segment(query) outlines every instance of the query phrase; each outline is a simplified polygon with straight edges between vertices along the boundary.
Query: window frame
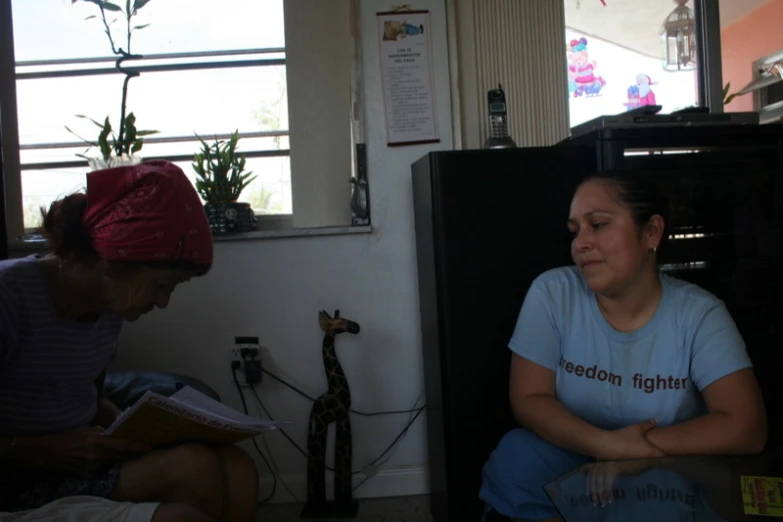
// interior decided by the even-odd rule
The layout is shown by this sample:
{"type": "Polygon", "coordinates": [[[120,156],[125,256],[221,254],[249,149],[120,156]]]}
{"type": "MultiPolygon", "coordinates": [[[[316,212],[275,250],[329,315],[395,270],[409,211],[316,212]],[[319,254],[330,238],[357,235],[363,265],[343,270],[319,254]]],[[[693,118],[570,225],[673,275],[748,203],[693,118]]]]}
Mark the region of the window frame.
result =
{"type": "Polygon", "coordinates": [[[709,108],[710,113],[724,113],[723,98],[721,33],[720,20],[720,8],[718,2],[709,0],[694,0],[694,14],[696,21],[696,36],[697,44],[696,53],[698,66],[697,71],[697,79],[700,104],[709,108]]]}
{"type": "MultiPolygon", "coordinates": [[[[87,160],[77,159],[69,161],[47,161],[36,163],[21,163],[22,150],[39,150],[83,147],[84,143],[79,141],[20,144],[18,131],[17,81],[31,81],[48,78],[71,78],[79,76],[125,75],[114,66],[118,57],[110,56],[24,61],[16,62],[13,35],[12,0],[0,0],[2,19],[0,29],[6,36],[3,48],[10,50],[0,57],[0,78],[8,78],[8,82],[0,79],[0,104],[6,117],[2,117],[3,157],[11,161],[4,161],[5,185],[13,190],[6,192],[6,227],[12,243],[19,237],[35,239],[34,230],[25,228],[23,212],[24,204],[22,182],[23,172],[27,170],[48,170],[62,168],[88,168],[87,160]],[[26,67],[34,68],[42,66],[53,68],[45,71],[23,72],[26,67]],[[78,68],[79,64],[91,67],[78,68]]],[[[146,73],[252,67],[286,66],[285,47],[147,54],[124,62],[123,70],[134,73],[146,73]],[[145,65],[160,60],[179,60],[183,62],[145,65]],[[283,55],[283,57],[265,58],[266,54],[283,55]],[[260,58],[242,59],[246,55],[256,55],[260,58]],[[231,59],[203,60],[228,56],[231,59]]],[[[261,221],[259,229],[269,228],[264,221],[275,223],[276,228],[289,226],[293,218],[292,214],[257,214],[257,219],[261,221]]],[[[246,158],[272,157],[290,157],[290,149],[255,149],[242,152],[246,158]]],[[[150,136],[145,138],[145,144],[189,142],[198,143],[194,136],[174,136],[162,137],[150,136]]],[[[289,136],[289,129],[274,131],[260,131],[239,133],[239,138],[289,136]]],[[[157,155],[154,158],[177,162],[192,160],[193,154],[157,155]]],[[[213,135],[218,139],[230,139],[230,133],[213,135]]]]}
{"type": "MultiPolygon", "coordinates": [[[[5,173],[5,227],[10,249],[29,248],[30,237],[25,235],[23,211],[22,171],[41,167],[41,164],[21,164],[21,150],[42,144],[19,144],[19,133],[16,98],[17,91],[16,84],[19,75],[26,80],[42,76],[34,73],[17,75],[15,58],[11,0],[0,0],[0,60],[0,144],[2,148],[2,168],[5,173]]],[[[361,81],[361,66],[357,52],[350,57],[355,60],[352,65],[352,90],[348,93],[351,109],[344,117],[345,126],[351,127],[350,148],[343,153],[350,158],[345,186],[350,187],[347,181],[357,175],[357,165],[361,165],[363,160],[358,153],[364,140],[361,133],[354,132],[363,125],[362,104],[357,103],[357,88],[361,81]]],[[[297,203],[297,188],[315,183],[344,185],[340,176],[346,176],[344,169],[335,169],[332,163],[337,163],[337,158],[325,158],[325,167],[318,172],[298,172],[291,166],[291,190],[295,208],[301,205],[307,207],[312,194],[300,195],[297,203]]],[[[319,227],[323,228],[348,227],[366,228],[371,224],[330,222],[331,216],[324,215],[323,224],[298,224],[295,210],[290,214],[257,214],[259,231],[319,227]]],[[[289,115],[288,129],[284,131],[267,131],[240,133],[240,137],[271,137],[282,135],[289,137],[289,149],[252,150],[244,153],[248,157],[291,157],[290,137],[292,124],[289,115]]],[[[148,55],[137,61],[126,61],[122,67],[127,70],[155,70],[147,67],[151,59],[175,56],[185,56],[191,53],[168,53],[164,55],[148,55]]],[[[87,162],[76,158],[72,161],[45,162],[50,168],[87,167],[87,162]]],[[[335,189],[333,196],[338,207],[350,208],[351,197],[350,190],[345,194],[335,189]]],[[[290,57],[286,43],[285,58],[257,62],[252,66],[285,65],[287,70],[292,62],[286,62],[290,57]]],[[[193,141],[193,136],[176,136],[164,138],[148,135],[144,144],[162,141],[193,141]]],[[[235,60],[225,60],[224,67],[245,66],[248,60],[241,57],[235,60]]],[[[154,155],[156,158],[183,161],[193,159],[191,154],[175,156],[154,155]]],[[[343,0],[344,7],[350,10],[353,17],[358,11],[358,3],[353,0],[343,0]]],[[[191,69],[215,67],[214,62],[190,64],[182,68],[191,69]]],[[[117,56],[90,59],[89,67],[96,67],[96,60],[110,61],[113,68],[117,56]]],[[[282,52],[280,47],[250,50],[244,49],[233,52],[282,52]]],[[[219,60],[210,55],[226,54],[227,51],[204,51],[205,58],[219,60]]],[[[62,147],[70,145],[84,146],[79,142],[71,143],[51,143],[47,146],[62,147]]],[[[289,110],[291,105],[291,79],[289,74],[288,82],[289,110]]],[[[104,74],[122,74],[112,69],[103,71],[104,74]]],[[[307,144],[297,142],[299,150],[307,149],[307,144]]],[[[357,22],[346,17],[345,24],[357,22]]],[[[286,39],[290,29],[286,25],[286,39]]],[[[72,61],[86,61],[83,57],[72,61]]],[[[358,45],[358,40],[354,39],[354,45],[358,45]]],[[[292,0],[283,0],[286,4],[292,0]]]]}

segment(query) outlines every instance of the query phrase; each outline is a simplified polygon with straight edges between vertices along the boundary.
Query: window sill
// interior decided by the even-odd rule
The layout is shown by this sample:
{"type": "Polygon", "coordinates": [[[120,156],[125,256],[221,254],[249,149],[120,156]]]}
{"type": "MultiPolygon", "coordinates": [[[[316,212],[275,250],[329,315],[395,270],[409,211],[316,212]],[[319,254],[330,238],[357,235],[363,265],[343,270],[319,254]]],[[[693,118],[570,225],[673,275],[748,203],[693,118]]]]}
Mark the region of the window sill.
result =
{"type": "Polygon", "coordinates": [[[356,226],[340,226],[296,228],[261,230],[250,232],[227,235],[219,235],[213,236],[214,242],[244,241],[251,240],[303,237],[333,236],[338,235],[368,234],[372,232],[372,225],[358,225],[356,226]]]}
{"type": "MultiPolygon", "coordinates": [[[[336,226],[259,230],[250,232],[227,235],[214,235],[213,239],[214,243],[286,238],[296,238],[343,235],[366,234],[372,233],[372,225],[357,225],[355,226],[336,226]]],[[[28,254],[47,251],[46,241],[38,239],[12,241],[9,245],[9,252],[13,258],[13,254],[28,254]]]]}

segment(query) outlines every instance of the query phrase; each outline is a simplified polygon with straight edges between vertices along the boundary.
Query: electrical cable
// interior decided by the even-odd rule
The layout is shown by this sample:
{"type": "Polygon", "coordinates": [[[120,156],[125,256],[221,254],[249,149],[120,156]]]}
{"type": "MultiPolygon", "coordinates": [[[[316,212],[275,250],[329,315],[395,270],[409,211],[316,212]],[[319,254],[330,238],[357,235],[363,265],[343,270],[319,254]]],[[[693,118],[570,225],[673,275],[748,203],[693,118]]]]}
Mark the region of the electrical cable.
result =
{"type": "MultiPolygon", "coordinates": [[[[406,410],[397,410],[368,413],[350,409],[349,412],[362,416],[368,417],[397,414],[408,414],[408,422],[399,434],[383,452],[365,468],[351,473],[353,475],[363,474],[368,467],[377,469],[376,465],[385,455],[391,451],[400,440],[406,436],[409,429],[418,417],[426,408],[426,404],[419,408],[416,407],[422,397],[423,393],[417,398],[413,408],[406,410]]],[[[260,371],[312,402],[316,402],[316,399],[262,367],[260,371]]],[[[274,480],[272,494],[262,502],[268,501],[274,494],[278,478],[275,472],[253,439],[253,443],[259,453],[262,457],[274,480]]],[[[308,460],[309,454],[297,444],[282,428],[278,427],[279,432],[308,460]]],[[[274,420],[259,397],[254,385],[250,385],[250,389],[259,406],[263,409],[270,420],[274,420]]],[[[234,375],[234,380],[246,414],[249,414],[247,408],[243,392],[236,378],[236,368],[232,368],[234,375]]],[[[376,475],[374,473],[369,475],[361,482],[351,490],[354,491],[376,475]]],[[[296,497],[280,477],[281,481],[291,495],[296,499],[296,497]]],[[[326,470],[334,473],[335,469],[325,465],[326,470]]],[[[385,464],[392,457],[388,457],[381,465],[385,464]]],[[[246,361],[244,355],[242,359],[246,361]]]]}
{"type": "MultiPolygon", "coordinates": [[[[409,421],[400,433],[394,440],[368,467],[374,467],[376,463],[380,460],[405,436],[412,425],[424,409],[426,409],[426,405],[416,409],[411,409],[409,415],[409,421]]],[[[308,453],[303,449],[282,429],[278,429],[283,435],[305,458],[309,458],[308,453]]],[[[259,405],[266,410],[261,401],[254,387],[252,387],[251,391],[259,405]]],[[[356,475],[365,473],[366,466],[363,470],[353,471],[351,475],[356,475]]],[[[328,471],[335,472],[334,467],[324,466],[328,471]]],[[[358,485],[361,485],[375,475],[370,475],[358,485]]],[[[417,404],[421,398],[420,394],[415,404],[417,404]]],[[[269,414],[267,410],[270,420],[274,420],[269,414]]],[[[354,490],[360,486],[355,486],[354,490]]]]}
{"type": "MultiPolygon", "coordinates": [[[[295,386],[287,382],[283,379],[270,372],[262,367],[261,371],[285,386],[312,402],[316,402],[316,399],[301,390],[295,386]]],[[[384,415],[403,414],[409,414],[413,413],[417,410],[415,408],[410,410],[400,410],[384,411],[368,413],[350,409],[349,412],[362,416],[368,417],[384,415]]]]}
{"type": "MultiPolygon", "coordinates": [[[[382,454],[371,463],[368,467],[372,468],[377,470],[388,462],[391,458],[391,456],[376,466],[376,463],[396,445],[407,433],[409,429],[418,416],[425,408],[424,406],[416,412],[414,417],[412,412],[408,418],[408,422],[406,426],[398,436],[382,454]]],[[[376,475],[374,474],[370,474],[358,484],[352,488],[352,491],[356,491],[368,481],[376,475]]],[[[414,411],[423,394],[420,394],[416,402],[412,411],[414,411]]]]}
{"type": "MultiPolygon", "coordinates": [[[[277,427],[279,428],[275,431],[279,431],[299,452],[307,459],[309,458],[309,454],[281,428],[277,427]]],[[[251,391],[255,397],[256,401],[261,404],[260,398],[254,388],[251,388],[251,391]]],[[[335,469],[329,466],[325,466],[325,469],[331,472],[335,472],[335,469]]],[[[270,415],[270,420],[275,420],[271,417],[270,415]]],[[[355,472],[352,474],[356,474],[361,472],[355,472]]]]}
{"type": "Polygon", "coordinates": [[[377,462],[379,460],[390,451],[391,451],[396,444],[405,436],[412,425],[425,408],[426,407],[421,407],[415,414],[402,431],[379,457],[371,463],[371,466],[374,466],[377,462]]]}
{"type": "MultiPolygon", "coordinates": [[[[258,446],[254,436],[251,440],[253,445],[273,477],[273,482],[272,489],[268,496],[258,502],[258,506],[264,504],[273,498],[275,494],[277,485],[277,477],[266,457],[258,446]]],[[[241,400],[245,415],[249,415],[247,405],[236,374],[237,368],[232,366],[233,379],[241,400]]]]}
{"type": "MultiPolygon", "coordinates": [[[[301,501],[283,479],[280,474],[279,469],[274,459],[273,454],[267,443],[266,437],[263,438],[263,443],[268,452],[270,461],[275,469],[274,472],[277,473],[279,479],[283,486],[297,503],[301,501]]],[[[269,411],[265,406],[258,395],[255,391],[255,387],[251,387],[252,390],[258,404],[265,415],[272,421],[274,421],[274,419],[269,411]]]]}

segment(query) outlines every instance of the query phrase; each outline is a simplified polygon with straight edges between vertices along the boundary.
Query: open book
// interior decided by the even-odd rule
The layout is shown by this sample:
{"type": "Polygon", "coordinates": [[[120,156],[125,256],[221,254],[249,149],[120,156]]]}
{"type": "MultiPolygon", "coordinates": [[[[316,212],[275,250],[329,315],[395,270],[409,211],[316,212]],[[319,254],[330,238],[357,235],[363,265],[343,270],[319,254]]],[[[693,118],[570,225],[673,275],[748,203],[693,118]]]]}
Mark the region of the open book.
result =
{"type": "Polygon", "coordinates": [[[149,390],[131,407],[125,410],[106,431],[106,435],[145,443],[155,447],[192,442],[211,444],[231,444],[277,428],[275,422],[245,415],[210,398],[191,387],[185,386],[169,398],[149,390]]]}

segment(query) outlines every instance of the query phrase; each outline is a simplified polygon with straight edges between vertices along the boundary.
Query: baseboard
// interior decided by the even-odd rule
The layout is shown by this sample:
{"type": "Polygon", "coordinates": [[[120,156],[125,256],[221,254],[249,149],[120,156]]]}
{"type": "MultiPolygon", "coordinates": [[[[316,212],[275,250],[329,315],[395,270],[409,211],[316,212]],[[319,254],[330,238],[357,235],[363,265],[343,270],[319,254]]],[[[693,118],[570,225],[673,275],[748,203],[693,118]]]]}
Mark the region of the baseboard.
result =
{"type": "MultiPolygon", "coordinates": [[[[376,475],[364,482],[367,476],[363,472],[353,476],[353,488],[363,483],[354,493],[354,498],[375,498],[423,495],[429,493],[428,472],[427,466],[418,466],[416,467],[402,467],[382,469],[376,475]]],[[[287,502],[304,501],[306,497],[306,474],[302,473],[284,474],[280,477],[298,498],[293,498],[284,486],[278,479],[275,495],[269,502],[287,502]]],[[[265,498],[270,492],[274,482],[270,475],[260,477],[260,492],[261,498],[265,498]]],[[[332,473],[327,473],[327,496],[331,499],[333,491],[333,477],[332,473]]]]}

